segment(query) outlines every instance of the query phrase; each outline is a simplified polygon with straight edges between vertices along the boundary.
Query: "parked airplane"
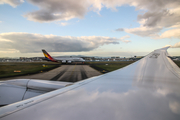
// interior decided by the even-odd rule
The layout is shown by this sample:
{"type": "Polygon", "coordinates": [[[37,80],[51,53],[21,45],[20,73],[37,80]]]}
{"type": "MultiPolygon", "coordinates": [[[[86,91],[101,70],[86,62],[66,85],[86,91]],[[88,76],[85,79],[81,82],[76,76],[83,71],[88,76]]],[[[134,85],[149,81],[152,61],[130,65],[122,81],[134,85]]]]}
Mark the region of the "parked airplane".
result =
{"type": "MultiPolygon", "coordinates": [[[[180,120],[180,70],[178,66],[167,56],[169,56],[167,52],[168,47],[164,48],[155,50],[149,54],[145,57],[136,62],[121,69],[105,74],[78,82],[56,90],[31,98],[15,103],[5,106],[0,108],[0,119],[3,120],[46,120],[44,119],[53,120],[58,120],[56,119],[65,120],[180,120]]],[[[26,94],[27,90],[27,97],[34,90],[28,90],[28,88],[38,90],[37,88],[41,85],[36,83],[30,82],[19,82],[17,83],[14,81],[13,85],[7,83],[0,89],[1,93],[6,94],[7,90],[3,90],[3,88],[11,89],[15,88],[20,90],[18,91],[14,90],[12,96],[5,97],[8,99],[11,99],[22,94],[22,99],[26,94]],[[25,92],[19,93],[23,88],[23,84],[26,84],[27,88],[25,87],[25,92]]],[[[3,98],[3,95],[0,95],[0,103],[3,98]]]]}
{"type": "Polygon", "coordinates": [[[76,57],[71,57],[67,58],[69,57],[59,58],[54,58],[49,55],[43,48],[42,51],[45,57],[45,60],[55,62],[59,62],[59,61],[63,63],[67,63],[76,62],[83,62],[86,61],[82,58],[76,57]]]}

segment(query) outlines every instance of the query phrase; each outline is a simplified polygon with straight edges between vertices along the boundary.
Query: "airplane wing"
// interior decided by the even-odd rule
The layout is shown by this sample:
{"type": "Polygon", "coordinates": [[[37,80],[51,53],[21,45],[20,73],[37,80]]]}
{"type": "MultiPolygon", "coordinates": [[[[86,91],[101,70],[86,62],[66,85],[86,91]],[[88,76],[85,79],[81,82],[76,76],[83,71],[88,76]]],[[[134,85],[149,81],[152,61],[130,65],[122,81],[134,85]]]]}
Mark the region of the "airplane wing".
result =
{"type": "Polygon", "coordinates": [[[103,75],[78,82],[70,86],[66,87],[32,98],[0,108],[0,120],[33,120],[58,120],[56,119],[65,120],[153,120],[180,120],[180,69],[174,64],[172,60],[168,57],[167,48],[162,48],[154,51],[142,59],[130,65],[123,68],[103,75]]]}

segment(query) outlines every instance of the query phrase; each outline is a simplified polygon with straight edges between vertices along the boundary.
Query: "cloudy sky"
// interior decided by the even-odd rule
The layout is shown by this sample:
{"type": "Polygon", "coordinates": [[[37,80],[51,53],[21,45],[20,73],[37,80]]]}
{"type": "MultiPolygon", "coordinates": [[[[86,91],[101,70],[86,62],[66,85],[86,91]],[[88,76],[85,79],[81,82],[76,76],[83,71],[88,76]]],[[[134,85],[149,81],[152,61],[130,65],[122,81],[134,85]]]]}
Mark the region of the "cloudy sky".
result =
{"type": "Polygon", "coordinates": [[[53,56],[75,55],[98,56],[117,56],[128,57],[136,55],[138,56],[142,56],[147,54],[155,49],[161,48],[167,45],[171,45],[171,48],[167,51],[173,56],[180,56],[180,0],[107,0],[0,0],[0,57],[22,57],[43,56],[40,49],[46,49],[53,56]]]}

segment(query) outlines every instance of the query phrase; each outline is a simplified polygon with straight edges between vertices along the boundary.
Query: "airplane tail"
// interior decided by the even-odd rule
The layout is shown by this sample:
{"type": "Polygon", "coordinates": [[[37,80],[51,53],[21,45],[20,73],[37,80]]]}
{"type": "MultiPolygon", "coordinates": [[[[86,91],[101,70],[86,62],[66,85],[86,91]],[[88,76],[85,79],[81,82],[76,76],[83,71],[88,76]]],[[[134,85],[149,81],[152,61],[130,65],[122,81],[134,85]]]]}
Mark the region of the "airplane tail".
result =
{"type": "Polygon", "coordinates": [[[57,61],[52,58],[43,48],[42,51],[44,55],[46,60],[48,61],[57,62],[57,61]]]}

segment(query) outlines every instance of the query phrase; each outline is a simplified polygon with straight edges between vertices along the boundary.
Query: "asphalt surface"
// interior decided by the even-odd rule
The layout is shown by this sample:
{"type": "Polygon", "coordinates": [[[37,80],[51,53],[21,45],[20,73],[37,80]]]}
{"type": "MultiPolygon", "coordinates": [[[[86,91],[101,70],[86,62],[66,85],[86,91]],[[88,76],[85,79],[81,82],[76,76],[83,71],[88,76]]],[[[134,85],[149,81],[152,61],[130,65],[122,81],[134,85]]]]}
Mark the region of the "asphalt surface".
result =
{"type": "Polygon", "coordinates": [[[2,78],[1,80],[19,79],[35,79],[46,80],[57,81],[74,82],[80,81],[88,78],[100,75],[102,74],[96,70],[92,68],[88,65],[61,65],[63,66],[54,69],[47,72],[38,73],[38,74],[22,76],[7,78],[2,78]]]}

